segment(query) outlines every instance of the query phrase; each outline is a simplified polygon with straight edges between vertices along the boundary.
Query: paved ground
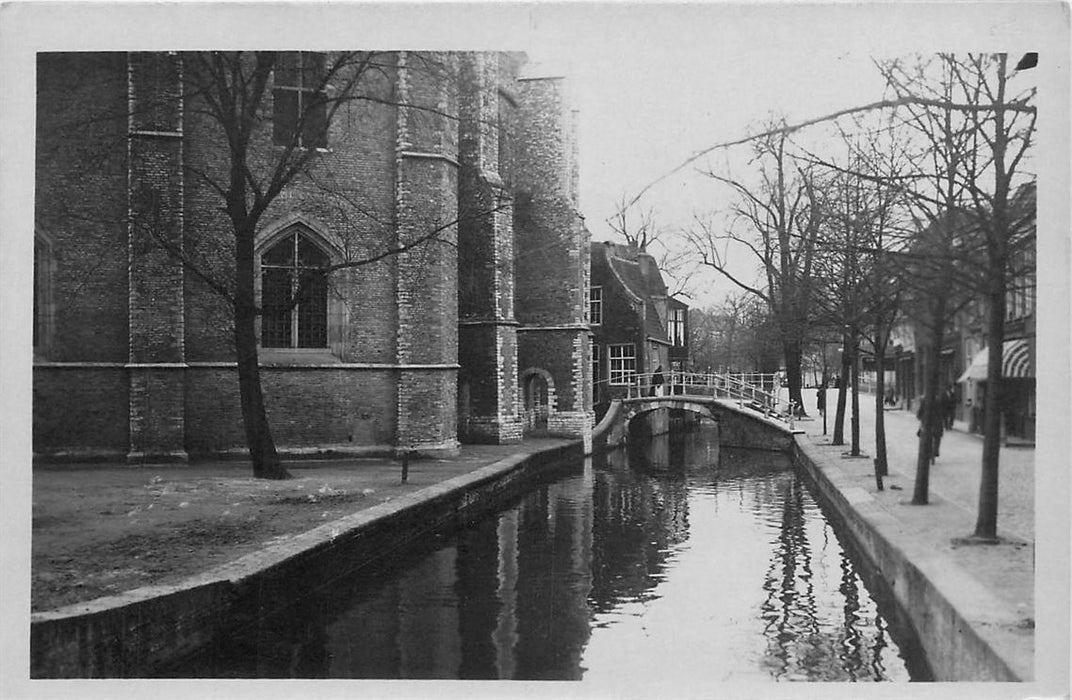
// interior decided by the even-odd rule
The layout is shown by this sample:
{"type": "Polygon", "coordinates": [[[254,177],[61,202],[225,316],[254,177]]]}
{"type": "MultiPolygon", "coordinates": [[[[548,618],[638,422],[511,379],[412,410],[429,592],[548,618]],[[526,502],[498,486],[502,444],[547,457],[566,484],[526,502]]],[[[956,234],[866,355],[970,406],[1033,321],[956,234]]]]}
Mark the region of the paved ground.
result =
{"type": "Polygon", "coordinates": [[[544,450],[567,442],[553,439],[530,439],[517,446],[465,446],[457,458],[411,461],[406,484],[401,483],[401,463],[387,459],[352,459],[287,463],[294,478],[280,482],[252,479],[247,463],[239,461],[137,466],[113,465],[47,467],[34,469],[32,494],[31,609],[40,612],[149,585],[172,584],[342,517],[478,469],[510,455],[544,450]]]}
{"type": "MultiPolygon", "coordinates": [[[[996,545],[966,545],[954,543],[955,538],[971,535],[975,528],[981,469],[982,437],[965,432],[962,425],[944,433],[939,456],[930,470],[930,505],[911,506],[915,478],[918,422],[913,413],[900,410],[884,410],[890,476],[885,479],[885,490],[879,493],[874,478],[873,460],[875,453],[874,426],[876,414],[873,395],[861,395],[861,451],[866,457],[849,457],[849,424],[846,420],[846,446],[830,445],[837,392],[829,389],[826,402],[830,409],[825,436],[822,417],[817,414],[810,419],[797,422],[796,427],[805,430],[815,444],[838,457],[844,469],[858,477],[856,485],[867,490],[886,511],[898,519],[920,540],[957,565],[1014,608],[1027,629],[1034,626],[1034,543],[1035,527],[1034,486],[1035,449],[1028,447],[1001,447],[999,462],[998,534],[1005,541],[996,545]]],[[[804,390],[808,411],[814,414],[815,390],[804,390]]]]}

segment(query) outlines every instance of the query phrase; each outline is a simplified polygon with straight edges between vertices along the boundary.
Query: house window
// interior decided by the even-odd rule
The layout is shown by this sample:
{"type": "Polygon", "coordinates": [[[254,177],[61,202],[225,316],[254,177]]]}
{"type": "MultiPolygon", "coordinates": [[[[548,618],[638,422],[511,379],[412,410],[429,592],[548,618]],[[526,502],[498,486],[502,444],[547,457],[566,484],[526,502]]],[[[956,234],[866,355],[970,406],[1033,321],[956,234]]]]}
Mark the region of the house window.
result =
{"type": "Polygon", "coordinates": [[[1031,315],[1034,311],[1035,281],[1033,271],[1034,259],[1022,250],[1013,254],[1010,263],[1010,267],[1013,272],[1013,276],[1007,289],[1005,297],[1006,309],[1006,320],[1016,320],[1031,315]]]}
{"type": "Polygon", "coordinates": [[[602,288],[599,286],[592,286],[589,290],[589,321],[591,325],[600,325],[602,322],[602,288]]]}
{"type": "Polygon", "coordinates": [[[261,346],[268,348],[325,348],[328,344],[328,290],[327,269],[330,264],[330,257],[305,234],[295,231],[277,240],[261,254],[261,346]]]}
{"type": "Polygon", "coordinates": [[[601,373],[601,348],[598,344],[592,343],[591,348],[592,373],[591,375],[593,383],[594,384],[598,383],[601,373]]]}
{"type": "Polygon", "coordinates": [[[273,112],[274,142],[280,145],[295,145],[306,148],[327,148],[327,100],[323,87],[325,62],[323,53],[297,52],[281,52],[276,54],[276,62],[274,71],[273,112]]]}
{"type": "Polygon", "coordinates": [[[682,348],[685,344],[685,309],[677,308],[669,311],[670,318],[669,321],[669,328],[670,340],[673,346],[682,348]]]}
{"type": "Polygon", "coordinates": [[[608,345],[609,359],[609,383],[616,386],[629,385],[633,383],[636,375],[636,353],[634,344],[608,345]]]}

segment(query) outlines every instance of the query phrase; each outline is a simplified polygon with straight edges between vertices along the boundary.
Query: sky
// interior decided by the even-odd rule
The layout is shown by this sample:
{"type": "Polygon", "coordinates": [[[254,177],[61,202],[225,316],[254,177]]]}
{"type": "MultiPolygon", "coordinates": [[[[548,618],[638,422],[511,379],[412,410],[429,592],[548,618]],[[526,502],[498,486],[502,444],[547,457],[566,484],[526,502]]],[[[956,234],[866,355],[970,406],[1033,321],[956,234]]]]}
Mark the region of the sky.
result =
{"type": "MultiPolygon", "coordinates": [[[[565,73],[571,82],[579,115],[581,209],[594,240],[617,240],[607,222],[622,201],[631,199],[702,149],[746,136],[771,116],[784,116],[790,123],[882,99],[885,89],[874,60],[957,48],[959,43],[978,51],[981,36],[1013,54],[1024,42],[1024,18],[999,12],[994,17],[964,15],[965,3],[945,13],[909,3],[907,10],[888,5],[822,6],[803,4],[616,4],[592,14],[543,9],[532,22],[529,53],[534,69],[565,73]]],[[[694,217],[726,212],[732,203],[726,187],[702,176],[696,168],[706,158],[653,185],[634,206],[635,214],[650,210],[657,225],[670,230],[691,226],[694,217]]],[[[708,269],[690,280],[689,304],[710,307],[738,288],[708,269]]],[[[735,177],[747,173],[749,147],[738,146],[717,153],[710,162],[720,169],[730,167],[735,177]]],[[[757,278],[752,261],[740,254],[728,262],[736,274],[749,281],[757,278]]]]}
{"type": "MultiPolygon", "coordinates": [[[[721,142],[737,140],[754,131],[770,116],[785,115],[789,122],[880,99],[884,86],[868,56],[837,51],[810,52],[803,61],[784,50],[761,55],[761,60],[749,61],[746,72],[734,68],[745,49],[736,42],[707,43],[664,44],[657,57],[641,54],[620,54],[609,60],[603,55],[574,63],[580,105],[581,206],[594,241],[616,238],[607,222],[623,200],[629,201],[655,182],[633,206],[635,214],[650,210],[657,226],[671,230],[693,226],[695,216],[720,218],[732,203],[726,187],[703,175],[698,168],[709,163],[723,173],[729,168],[740,177],[746,177],[751,147],[738,145],[691,164],[663,180],[693,154],[721,142]],[[814,76],[824,72],[829,82],[818,81],[814,76]]],[[[705,305],[715,303],[734,286],[708,270],[690,285],[691,301],[705,305]]],[[[752,278],[751,259],[736,259],[730,261],[745,280],[752,278]]],[[[664,240],[674,246],[674,239],[663,234],[664,240]]]]}

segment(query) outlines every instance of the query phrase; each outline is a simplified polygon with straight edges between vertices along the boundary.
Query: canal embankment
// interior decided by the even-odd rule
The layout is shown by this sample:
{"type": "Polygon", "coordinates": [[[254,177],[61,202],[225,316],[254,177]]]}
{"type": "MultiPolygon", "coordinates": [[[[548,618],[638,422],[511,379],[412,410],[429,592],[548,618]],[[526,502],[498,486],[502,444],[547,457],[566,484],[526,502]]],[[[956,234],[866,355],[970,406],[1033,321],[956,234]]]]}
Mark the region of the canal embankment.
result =
{"type": "MultiPolygon", "coordinates": [[[[459,458],[412,464],[409,487],[398,486],[397,462],[350,470],[350,478],[363,473],[382,498],[363,507],[350,504],[348,514],[315,527],[297,528],[233,559],[169,583],[147,586],[33,614],[31,622],[31,677],[127,677],[144,675],[211,642],[225,620],[257,614],[266,599],[285,606],[289,594],[369,563],[435,530],[453,527],[492,508],[560,466],[581,463],[585,445],[579,440],[547,440],[464,451],[459,458]]],[[[929,506],[909,506],[909,464],[893,464],[884,491],[876,493],[870,459],[844,459],[845,446],[834,446],[818,433],[819,422],[798,422],[794,431],[786,424],[727,402],[720,422],[742,441],[757,441],[756,447],[784,446],[815,483],[822,502],[833,511],[854,546],[887,584],[917,633],[937,678],[945,680],[1026,680],[1033,677],[1032,542],[1014,535],[995,547],[955,546],[953,538],[970,533],[971,515],[956,498],[944,498],[937,487],[929,506]]],[[[132,494],[144,492],[147,473],[126,469],[120,472],[134,486],[125,490],[94,489],[105,479],[108,469],[47,471],[40,493],[35,475],[35,521],[65,520],[70,532],[95,527],[93,510],[111,498],[114,512],[129,506],[132,494]],[[44,492],[63,481],[81,481],[84,493],[97,493],[97,502],[79,515],[49,513],[44,492]]],[[[614,430],[625,414],[616,406],[593,432],[593,449],[614,449],[614,430]]],[[[181,483],[183,466],[154,468],[149,483],[181,483]]],[[[146,520],[128,517],[124,524],[128,535],[147,528],[146,520]]],[[[951,453],[936,469],[954,470],[954,440],[944,448],[951,453]]],[[[190,519],[190,509],[176,502],[172,517],[190,519]]],[[[333,470],[343,463],[320,463],[315,470],[333,470]]],[[[156,506],[163,511],[166,501],[157,494],[156,506]]]]}
{"type": "MultiPolygon", "coordinates": [[[[953,537],[971,532],[949,514],[947,505],[936,496],[928,506],[912,506],[902,489],[891,510],[887,499],[875,499],[861,481],[874,476],[842,469],[840,458],[803,437],[797,443],[793,461],[815,484],[819,499],[833,511],[842,531],[883,581],[914,630],[937,680],[1004,681],[1027,681],[1033,679],[1033,621],[1023,608],[1004,602],[982,582],[960,566],[945,551],[954,549],[953,537]]],[[[1024,545],[1008,543],[995,546],[1007,551],[1024,545]]]]}
{"type": "MultiPolygon", "coordinates": [[[[885,418],[889,447],[889,473],[880,492],[875,481],[871,438],[862,441],[860,456],[852,456],[848,445],[833,445],[830,435],[824,434],[821,417],[796,423],[805,431],[795,439],[794,461],[809,478],[859,552],[883,580],[918,637],[937,680],[982,681],[1029,681],[1035,678],[1034,545],[1033,513],[1034,451],[1003,450],[998,544],[969,544],[963,540],[974,530],[982,441],[958,431],[948,432],[931,472],[930,497],[927,505],[911,505],[915,473],[916,420],[904,411],[886,411],[885,418]]],[[[861,435],[873,436],[874,408],[862,405],[861,435]]]]}
{"type": "MultiPolygon", "coordinates": [[[[269,539],[266,544],[216,566],[199,568],[195,557],[186,564],[193,573],[170,582],[140,587],[32,614],[30,626],[30,678],[144,677],[212,642],[226,624],[255,615],[266,605],[281,606],[297,592],[371,564],[409,543],[439,531],[454,528],[498,506],[538,481],[582,462],[585,450],[581,440],[541,439],[518,445],[464,449],[458,458],[413,462],[409,467],[408,484],[400,484],[400,465],[383,460],[318,463],[299,479],[275,488],[276,502],[306,502],[323,507],[346,486],[351,492],[382,495],[348,507],[351,514],[269,539]],[[300,490],[302,481],[325,484],[316,491],[300,490]],[[330,477],[342,469],[346,476],[330,477]]],[[[204,512],[179,499],[197,496],[222,503],[242,498],[234,486],[250,480],[222,475],[207,479],[202,473],[213,469],[160,465],[137,473],[128,468],[46,471],[35,485],[35,519],[42,527],[65,521],[68,545],[79,530],[84,542],[91,542],[95,514],[118,512],[148,494],[146,486],[167,486],[175,506],[157,490],[150,508],[172,511],[168,521],[126,517],[124,539],[164,528],[175,530],[195,522],[194,512],[204,512]],[[88,506],[79,511],[82,525],[71,528],[74,512],[47,513],[50,501],[42,490],[64,488],[88,506]]],[[[175,537],[160,546],[176,546],[175,537]]],[[[244,520],[245,527],[254,528],[254,520],[244,520]]],[[[132,559],[130,567],[145,563],[132,559]]]]}

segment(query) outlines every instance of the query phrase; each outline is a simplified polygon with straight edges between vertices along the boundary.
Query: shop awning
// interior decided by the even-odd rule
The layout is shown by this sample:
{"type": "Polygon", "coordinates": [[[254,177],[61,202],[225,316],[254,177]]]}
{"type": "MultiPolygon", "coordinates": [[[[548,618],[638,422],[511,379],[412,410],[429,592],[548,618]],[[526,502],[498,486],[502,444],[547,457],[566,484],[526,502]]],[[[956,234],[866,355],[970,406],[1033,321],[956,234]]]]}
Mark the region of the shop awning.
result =
{"type": "Polygon", "coordinates": [[[1006,378],[1032,378],[1034,374],[1030,358],[1030,349],[1026,338],[1005,342],[1003,348],[1003,357],[1002,376],[1006,378]]]}
{"type": "MultiPolygon", "coordinates": [[[[1002,378],[1030,378],[1034,376],[1033,369],[1030,359],[1030,349],[1027,339],[1018,339],[1003,342],[1002,378]]],[[[970,365],[957,381],[964,382],[968,380],[985,381],[987,376],[988,360],[988,348],[984,348],[974,356],[970,365]]]]}

